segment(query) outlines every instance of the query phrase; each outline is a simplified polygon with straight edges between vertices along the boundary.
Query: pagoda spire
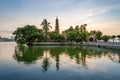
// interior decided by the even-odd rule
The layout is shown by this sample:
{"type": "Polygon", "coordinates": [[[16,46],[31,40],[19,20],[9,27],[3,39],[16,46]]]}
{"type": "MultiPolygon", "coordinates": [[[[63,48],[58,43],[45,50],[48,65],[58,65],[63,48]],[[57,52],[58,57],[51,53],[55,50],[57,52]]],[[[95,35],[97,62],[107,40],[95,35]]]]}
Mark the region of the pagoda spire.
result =
{"type": "Polygon", "coordinates": [[[58,33],[59,33],[59,22],[58,17],[56,17],[55,26],[55,32],[58,33]]]}

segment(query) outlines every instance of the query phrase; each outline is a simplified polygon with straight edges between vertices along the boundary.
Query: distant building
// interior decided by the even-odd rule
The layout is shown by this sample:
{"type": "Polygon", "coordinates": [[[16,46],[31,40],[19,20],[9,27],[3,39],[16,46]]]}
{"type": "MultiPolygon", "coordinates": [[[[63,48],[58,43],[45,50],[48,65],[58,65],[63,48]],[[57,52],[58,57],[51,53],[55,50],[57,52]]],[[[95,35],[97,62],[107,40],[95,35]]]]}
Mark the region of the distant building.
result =
{"type": "Polygon", "coordinates": [[[55,25],[55,32],[58,33],[59,33],[59,22],[58,18],[56,18],[55,25]]]}

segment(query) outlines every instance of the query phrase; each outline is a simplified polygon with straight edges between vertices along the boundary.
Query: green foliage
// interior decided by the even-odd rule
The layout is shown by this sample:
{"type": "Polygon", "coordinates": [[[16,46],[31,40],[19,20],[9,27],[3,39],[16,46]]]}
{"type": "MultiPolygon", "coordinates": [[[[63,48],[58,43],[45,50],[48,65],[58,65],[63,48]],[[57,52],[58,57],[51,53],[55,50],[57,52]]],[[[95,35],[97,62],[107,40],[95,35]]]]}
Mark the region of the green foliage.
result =
{"type": "Polygon", "coordinates": [[[59,39],[56,41],[61,42],[65,41],[65,37],[63,35],[59,34],[57,39],[59,39]]]}
{"type": "Polygon", "coordinates": [[[75,41],[78,42],[82,42],[83,40],[81,36],[77,36],[75,41]]]}
{"type": "Polygon", "coordinates": [[[67,32],[67,41],[72,41],[70,42],[75,41],[76,37],[76,32],[72,31],[68,31],[70,32],[67,32]]]}
{"type": "Polygon", "coordinates": [[[101,31],[97,31],[96,36],[96,37],[99,41],[100,39],[101,41],[102,33],[101,31]]]}
{"type": "Polygon", "coordinates": [[[80,26],[77,25],[74,30],[73,26],[72,28],[71,26],[67,31],[66,29],[67,41],[77,41],[75,42],[87,41],[89,34],[87,30],[86,29],[87,24],[84,24],[80,26]]]}
{"type": "Polygon", "coordinates": [[[71,27],[66,31],[70,32],[68,31],[74,31],[74,30],[73,26],[69,26],[71,27]]]}
{"type": "Polygon", "coordinates": [[[110,38],[110,36],[106,35],[105,34],[102,38],[104,42],[107,42],[110,38]]]}
{"type": "Polygon", "coordinates": [[[42,32],[43,34],[42,30],[36,28],[36,26],[32,25],[25,25],[27,26],[17,28],[17,30],[13,32],[13,35],[15,35],[15,41],[19,44],[23,44],[31,42],[42,41],[43,39],[43,37],[42,32]],[[37,41],[37,39],[38,39],[38,40],[37,41]]]}
{"type": "Polygon", "coordinates": [[[50,39],[54,41],[56,40],[57,33],[55,32],[49,32],[50,39]]]}
{"type": "Polygon", "coordinates": [[[90,35],[94,35],[95,37],[95,39],[100,40],[102,39],[102,32],[100,31],[92,30],[91,32],[90,30],[90,35]]]}
{"type": "Polygon", "coordinates": [[[65,37],[62,35],[55,32],[49,32],[49,34],[51,41],[57,41],[58,42],[59,41],[60,42],[65,40],[65,37]]]}

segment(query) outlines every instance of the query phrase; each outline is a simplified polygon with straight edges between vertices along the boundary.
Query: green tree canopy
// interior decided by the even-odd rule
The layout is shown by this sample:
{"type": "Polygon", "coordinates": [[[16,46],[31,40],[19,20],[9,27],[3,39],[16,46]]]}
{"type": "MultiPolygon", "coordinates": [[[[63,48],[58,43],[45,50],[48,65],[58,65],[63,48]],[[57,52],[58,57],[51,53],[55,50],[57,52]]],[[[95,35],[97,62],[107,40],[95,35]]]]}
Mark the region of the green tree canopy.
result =
{"type": "Polygon", "coordinates": [[[43,39],[43,31],[39,29],[35,28],[37,27],[33,25],[25,25],[27,26],[17,28],[17,30],[13,32],[13,35],[15,35],[15,41],[19,44],[23,44],[31,42],[42,41],[43,39]]]}
{"type": "Polygon", "coordinates": [[[102,38],[104,42],[107,42],[110,38],[110,36],[106,35],[105,34],[102,38]]]}
{"type": "Polygon", "coordinates": [[[92,30],[91,32],[90,30],[90,35],[94,35],[97,40],[101,40],[102,38],[102,32],[100,31],[92,30]]]}
{"type": "Polygon", "coordinates": [[[63,35],[59,34],[54,31],[50,32],[49,33],[49,34],[51,41],[58,41],[56,42],[60,41],[60,42],[65,40],[65,37],[63,35]]]}
{"type": "Polygon", "coordinates": [[[70,42],[75,41],[76,37],[76,32],[72,31],[68,31],[70,32],[67,32],[67,41],[72,41],[70,42]]]}
{"type": "Polygon", "coordinates": [[[77,41],[75,42],[87,41],[89,34],[87,30],[86,29],[87,24],[82,24],[84,25],[78,26],[79,25],[75,26],[75,27],[74,29],[71,25],[70,28],[64,31],[65,34],[67,38],[67,41],[77,41]]]}

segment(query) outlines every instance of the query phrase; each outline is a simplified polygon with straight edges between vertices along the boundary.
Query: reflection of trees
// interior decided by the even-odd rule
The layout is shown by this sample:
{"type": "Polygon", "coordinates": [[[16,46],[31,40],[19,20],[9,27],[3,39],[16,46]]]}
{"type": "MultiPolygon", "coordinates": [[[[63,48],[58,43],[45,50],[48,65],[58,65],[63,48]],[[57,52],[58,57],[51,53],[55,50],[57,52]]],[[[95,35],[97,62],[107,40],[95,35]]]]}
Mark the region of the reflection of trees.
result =
{"type": "Polygon", "coordinates": [[[74,58],[77,53],[78,55],[80,51],[78,51],[80,50],[74,47],[67,47],[66,51],[66,55],[67,53],[68,55],[71,59],[75,59],[74,58]]]}
{"type": "Polygon", "coordinates": [[[79,64],[84,65],[82,66],[87,66],[86,63],[86,59],[89,58],[89,59],[92,58],[97,58],[95,57],[102,58],[106,58],[115,62],[120,62],[120,53],[117,54],[116,51],[112,50],[114,51],[110,50],[97,48],[96,49],[94,48],[90,48],[76,47],[77,48],[73,47],[69,47],[68,49],[67,47],[67,51],[66,55],[67,53],[70,57],[72,59],[76,60],[76,63],[79,64]]]}
{"type": "Polygon", "coordinates": [[[56,67],[58,71],[59,69],[59,63],[60,59],[59,61],[59,55],[57,55],[56,58],[56,67]]]}
{"type": "Polygon", "coordinates": [[[50,49],[50,53],[53,58],[55,58],[56,63],[56,67],[58,71],[59,70],[59,66],[60,62],[59,64],[60,58],[61,53],[65,52],[65,48],[59,47],[55,47],[57,48],[52,48],[50,49]]]}
{"type": "Polygon", "coordinates": [[[92,56],[90,57],[97,57],[102,58],[106,58],[115,62],[118,62],[119,64],[120,58],[120,52],[119,51],[117,52],[116,50],[108,49],[99,48],[91,47],[93,48],[89,48],[89,53],[91,54],[88,54],[92,56]]]}
{"type": "Polygon", "coordinates": [[[120,63],[120,54],[118,54],[119,58],[118,63],[120,63]]]}
{"type": "Polygon", "coordinates": [[[88,53],[87,49],[81,48],[80,49],[81,53],[81,57],[80,61],[82,65],[86,66],[86,57],[88,54],[88,53]]]}
{"type": "Polygon", "coordinates": [[[77,64],[82,64],[80,65],[86,66],[86,55],[88,55],[88,53],[87,49],[85,49],[82,47],[69,47],[68,49],[67,47],[67,51],[66,55],[67,53],[70,57],[70,58],[75,60],[77,64]]]}
{"type": "Polygon", "coordinates": [[[44,58],[43,61],[43,65],[42,63],[43,70],[42,71],[44,72],[48,70],[49,62],[49,58],[44,58]]]}
{"type": "Polygon", "coordinates": [[[75,47],[45,47],[29,46],[30,47],[26,46],[16,46],[15,49],[15,53],[13,57],[19,62],[21,61],[27,63],[32,63],[39,59],[42,60],[42,68],[44,69],[42,69],[44,72],[48,70],[51,62],[50,63],[50,59],[52,59],[56,62],[55,66],[56,64],[56,69],[59,70],[60,66],[60,55],[64,55],[63,54],[70,58],[70,59],[75,60],[76,64],[79,64],[85,67],[86,65],[87,67],[86,60],[87,59],[98,58],[102,58],[112,60],[112,61],[120,63],[120,52],[118,55],[116,52],[109,50],[109,51],[105,49],[104,51],[104,49],[96,48],[91,48],[75,47]]]}
{"type": "Polygon", "coordinates": [[[48,69],[49,64],[50,66],[49,58],[47,56],[47,51],[45,51],[45,58],[43,59],[43,63],[42,64],[43,70],[41,71],[46,72],[48,69]]]}
{"type": "Polygon", "coordinates": [[[36,61],[37,59],[42,57],[43,55],[43,49],[42,48],[34,47],[18,46],[16,47],[15,48],[15,53],[13,57],[19,62],[22,61],[26,63],[31,63],[36,61]]]}

